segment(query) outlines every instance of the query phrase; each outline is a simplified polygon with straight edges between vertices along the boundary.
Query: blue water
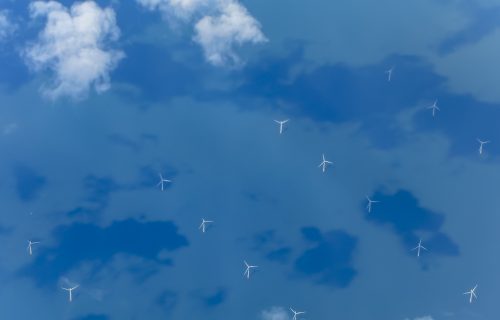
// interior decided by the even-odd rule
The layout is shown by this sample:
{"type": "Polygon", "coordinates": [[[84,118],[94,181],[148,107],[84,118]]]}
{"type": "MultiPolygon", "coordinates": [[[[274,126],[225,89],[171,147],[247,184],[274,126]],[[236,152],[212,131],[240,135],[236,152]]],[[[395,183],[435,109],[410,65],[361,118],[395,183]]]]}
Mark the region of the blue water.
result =
{"type": "Polygon", "coordinates": [[[498,58],[500,54],[500,4],[493,1],[374,1],[276,0],[190,2],[200,7],[193,11],[174,11],[167,0],[160,7],[148,6],[155,1],[91,1],[100,19],[75,32],[80,3],[71,1],[51,2],[46,13],[35,16],[27,1],[0,1],[0,319],[68,319],[72,320],[191,319],[285,320],[294,317],[290,309],[307,312],[296,319],[496,320],[500,259],[496,255],[500,222],[497,199],[500,185],[500,102],[498,58]],[[50,12],[70,17],[55,36],[43,38],[50,12]],[[99,65],[101,56],[92,56],[90,65],[80,65],[85,49],[119,54],[113,63],[99,65]],[[45,58],[32,48],[46,44],[43,54],[53,54],[66,45],[64,53],[36,67],[29,53],[45,58]],[[203,32],[208,42],[199,41],[200,20],[214,24],[203,32]],[[94,31],[103,36],[86,48],[83,34],[92,36],[94,31]],[[71,303],[62,287],[76,286],[71,303]],[[95,68],[105,76],[81,80],[95,68]],[[256,266],[246,279],[244,261],[256,266]],[[476,300],[464,294],[477,284],[476,300]],[[321,171],[322,154],[333,163],[321,171]],[[204,233],[199,227],[202,219],[212,220],[204,233]],[[276,120],[288,120],[281,135],[276,120]],[[418,257],[415,248],[421,239],[425,248],[418,257]],[[434,116],[429,108],[436,99],[439,109],[434,116]],[[490,141],[480,153],[478,139],[490,141]],[[163,192],[158,184],[160,173],[166,180],[163,192]],[[376,201],[368,213],[367,197],[376,201]],[[28,253],[28,241],[39,241],[28,253]],[[7,17],[8,25],[2,25],[1,16],[7,17]],[[214,62],[212,52],[224,62],[214,62]],[[230,16],[239,7],[241,15],[230,16]]]}

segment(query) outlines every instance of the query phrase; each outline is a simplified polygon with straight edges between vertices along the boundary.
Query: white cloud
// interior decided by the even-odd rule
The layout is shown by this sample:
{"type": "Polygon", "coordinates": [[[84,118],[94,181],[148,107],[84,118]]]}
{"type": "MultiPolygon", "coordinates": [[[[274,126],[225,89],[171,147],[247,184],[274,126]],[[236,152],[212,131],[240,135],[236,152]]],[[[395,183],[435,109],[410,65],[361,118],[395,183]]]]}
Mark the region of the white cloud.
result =
{"type": "Polygon", "coordinates": [[[150,10],[159,10],[163,14],[165,18],[189,19],[194,13],[199,12],[217,4],[218,0],[136,0],[137,2],[150,10]]]}
{"type": "Polygon", "coordinates": [[[44,94],[53,99],[63,96],[68,96],[74,98],[80,98],[86,95],[92,87],[100,94],[110,88],[110,73],[124,56],[123,52],[109,48],[109,44],[119,39],[120,31],[116,24],[115,13],[111,8],[100,8],[93,0],[74,4],[68,9],[56,1],[35,1],[29,5],[31,18],[46,17],[47,21],[44,29],[40,32],[37,41],[27,47],[24,53],[25,60],[35,70],[51,70],[54,74],[52,83],[43,89],[44,94]]]}
{"type": "Polygon", "coordinates": [[[286,320],[290,319],[288,312],[282,307],[272,307],[273,308],[271,308],[267,310],[262,310],[260,319],[263,320],[286,320]]]}
{"type": "Polygon", "coordinates": [[[240,46],[246,43],[256,44],[268,41],[261,30],[261,24],[249,13],[247,9],[236,0],[135,0],[139,3],[150,10],[159,10],[165,19],[171,21],[173,18],[186,23],[195,21],[194,25],[195,33],[193,40],[201,46],[204,52],[207,61],[214,65],[220,66],[230,64],[238,64],[240,59],[234,50],[236,46],[240,46]]]}
{"type": "MultiPolygon", "coordinates": [[[[412,319],[415,320],[433,320],[433,317],[429,316],[421,316],[423,317],[419,317],[412,319]]],[[[406,319],[404,320],[412,320],[408,318],[406,319]]]]}
{"type": "Polygon", "coordinates": [[[245,7],[235,2],[231,2],[221,8],[221,14],[214,16],[205,16],[199,21],[195,25],[196,34],[194,40],[202,46],[207,60],[214,65],[223,65],[227,63],[239,63],[239,58],[235,53],[233,47],[245,43],[258,43],[267,41],[260,29],[260,23],[249,14],[245,7]]]}
{"type": "Polygon", "coordinates": [[[0,41],[3,40],[12,33],[15,29],[15,24],[10,21],[8,14],[9,13],[5,10],[0,10],[0,41]]]}

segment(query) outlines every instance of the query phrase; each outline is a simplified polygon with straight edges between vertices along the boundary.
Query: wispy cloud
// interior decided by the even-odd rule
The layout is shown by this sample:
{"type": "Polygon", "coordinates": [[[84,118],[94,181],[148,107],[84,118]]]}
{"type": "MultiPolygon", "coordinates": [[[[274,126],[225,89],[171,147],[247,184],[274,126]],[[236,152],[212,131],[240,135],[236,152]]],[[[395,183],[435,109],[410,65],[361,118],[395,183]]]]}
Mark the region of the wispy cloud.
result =
{"type": "MultiPolygon", "coordinates": [[[[429,316],[423,316],[421,317],[417,317],[412,320],[433,320],[433,317],[429,316]]],[[[410,318],[406,318],[405,320],[411,320],[410,318]]]]}
{"type": "Polygon", "coordinates": [[[14,24],[9,17],[8,11],[6,10],[0,10],[0,41],[4,40],[6,38],[13,33],[16,28],[15,22],[14,24]]]}
{"type": "Polygon", "coordinates": [[[92,87],[100,94],[110,88],[110,73],[124,56],[122,51],[112,49],[111,44],[119,39],[120,31],[116,23],[114,10],[110,8],[102,8],[92,1],[77,3],[68,8],[55,1],[35,1],[29,5],[31,18],[46,17],[47,21],[45,27],[40,33],[37,40],[26,48],[23,55],[28,65],[37,71],[50,70],[53,74],[52,83],[43,87],[43,93],[48,97],[53,99],[65,96],[78,99],[86,96],[92,87]]]}
{"type": "Polygon", "coordinates": [[[209,63],[217,66],[232,65],[237,65],[241,63],[241,60],[235,51],[236,47],[247,43],[254,44],[266,42],[267,40],[261,30],[261,24],[249,13],[247,9],[236,0],[135,0],[139,3],[150,10],[159,10],[165,19],[170,21],[175,20],[186,23],[194,22],[194,33],[193,40],[202,47],[205,57],[209,63]]]}
{"type": "Polygon", "coordinates": [[[16,123],[11,123],[4,125],[3,130],[3,134],[5,135],[9,135],[15,132],[18,128],[18,124],[16,123]]]}
{"type": "Polygon", "coordinates": [[[220,0],[136,0],[137,2],[150,10],[159,10],[166,19],[170,18],[174,18],[187,20],[194,14],[201,11],[206,10],[212,6],[213,6],[220,0]]]}
{"type": "Polygon", "coordinates": [[[288,313],[286,309],[282,307],[273,307],[269,309],[267,309],[262,311],[259,319],[264,320],[289,320],[290,318],[288,313]]]}

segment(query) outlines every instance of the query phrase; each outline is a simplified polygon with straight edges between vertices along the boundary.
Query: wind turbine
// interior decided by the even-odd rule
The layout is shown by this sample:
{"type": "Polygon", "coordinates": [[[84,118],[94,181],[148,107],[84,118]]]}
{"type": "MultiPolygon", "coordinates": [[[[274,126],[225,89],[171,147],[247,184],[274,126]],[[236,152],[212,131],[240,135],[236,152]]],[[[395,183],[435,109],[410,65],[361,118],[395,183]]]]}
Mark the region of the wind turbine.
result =
{"type": "Polygon", "coordinates": [[[160,180],[160,182],[156,185],[161,187],[161,191],[164,191],[164,183],[168,182],[169,184],[171,181],[172,180],[164,179],[163,177],[161,173],[159,174],[160,180]]]}
{"type": "Polygon", "coordinates": [[[477,299],[477,296],[475,292],[478,286],[477,283],[474,288],[469,291],[464,293],[464,295],[470,295],[469,302],[472,303],[473,297],[477,299]]]}
{"type": "Polygon", "coordinates": [[[253,268],[258,268],[258,266],[253,265],[249,265],[244,259],[244,263],[246,267],[244,274],[244,276],[245,274],[248,280],[250,277],[250,270],[253,268]]]}
{"type": "Polygon", "coordinates": [[[440,109],[437,105],[438,100],[436,99],[433,104],[434,105],[432,105],[426,108],[428,109],[432,109],[432,115],[434,118],[436,110],[437,111],[440,111],[440,109]]]}
{"type": "Polygon", "coordinates": [[[297,315],[304,314],[307,312],[303,311],[296,311],[292,308],[290,306],[290,310],[294,313],[293,320],[297,320],[297,315]]]}
{"type": "Polygon", "coordinates": [[[284,125],[286,123],[290,120],[288,119],[281,121],[277,120],[274,120],[275,122],[279,124],[279,133],[282,134],[284,125]]]}
{"type": "Polygon", "coordinates": [[[72,302],[72,291],[79,287],[79,285],[76,285],[76,286],[69,288],[62,287],[61,289],[62,289],[69,292],[69,302],[72,302]]]}
{"type": "Polygon", "coordinates": [[[391,67],[391,68],[385,71],[385,72],[388,76],[388,82],[390,82],[392,77],[393,69],[394,71],[394,66],[391,67]]]}
{"type": "Polygon", "coordinates": [[[34,241],[36,242],[34,242],[29,240],[28,243],[28,245],[27,249],[29,253],[29,255],[32,255],[32,246],[35,244],[41,243],[39,242],[34,241]]]}
{"type": "Polygon", "coordinates": [[[373,202],[374,203],[379,203],[380,201],[371,200],[367,195],[366,198],[368,201],[368,203],[366,207],[369,213],[371,212],[373,202]]]}
{"type": "Polygon", "coordinates": [[[318,167],[322,167],[322,172],[325,172],[326,170],[327,165],[333,165],[333,162],[326,160],[325,156],[326,155],[322,154],[322,161],[318,166],[318,167]]]}
{"type": "Polygon", "coordinates": [[[485,141],[483,141],[478,138],[477,139],[477,140],[480,144],[479,150],[479,154],[482,155],[483,151],[483,145],[490,143],[490,141],[489,140],[485,141]]]}
{"type": "Polygon", "coordinates": [[[201,229],[204,234],[206,229],[206,224],[209,223],[213,223],[213,221],[207,220],[206,221],[203,217],[202,221],[201,225],[200,223],[199,229],[201,229]]]}
{"type": "Polygon", "coordinates": [[[417,257],[421,256],[420,255],[421,248],[422,249],[428,251],[428,249],[421,245],[422,241],[420,238],[418,245],[415,248],[411,249],[412,251],[417,250],[417,257]]]}

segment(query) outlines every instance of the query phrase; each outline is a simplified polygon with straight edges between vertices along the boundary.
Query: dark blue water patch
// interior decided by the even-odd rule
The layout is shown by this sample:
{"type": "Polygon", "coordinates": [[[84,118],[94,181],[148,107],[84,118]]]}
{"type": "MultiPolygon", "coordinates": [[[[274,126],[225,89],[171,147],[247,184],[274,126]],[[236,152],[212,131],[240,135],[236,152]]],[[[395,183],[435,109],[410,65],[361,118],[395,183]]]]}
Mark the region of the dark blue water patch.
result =
{"type": "Polygon", "coordinates": [[[27,202],[32,201],[36,199],[40,191],[47,183],[47,179],[39,173],[32,168],[23,165],[19,165],[14,168],[14,173],[16,180],[16,188],[18,196],[21,200],[27,202]]]}
{"type": "MultiPolygon", "coordinates": [[[[116,70],[113,75],[113,81],[129,83],[140,89],[140,99],[141,103],[147,102],[164,101],[175,97],[184,96],[192,96],[201,90],[202,84],[199,70],[195,69],[191,66],[175,61],[170,54],[170,49],[168,50],[164,47],[143,43],[139,43],[124,47],[128,57],[122,61],[116,70]]],[[[132,94],[129,99],[137,99],[132,94]]]]}
{"type": "Polygon", "coordinates": [[[449,256],[458,256],[460,253],[460,249],[458,245],[447,235],[442,232],[437,232],[430,237],[426,242],[428,247],[432,249],[432,253],[437,254],[449,256]]]}
{"type": "Polygon", "coordinates": [[[150,11],[136,1],[128,1],[112,2],[108,0],[101,0],[97,2],[103,7],[111,4],[116,13],[117,24],[121,30],[121,34],[125,37],[129,36],[130,37],[138,36],[147,32],[147,28],[152,25],[160,23],[165,25],[165,32],[169,32],[168,28],[168,24],[163,21],[161,15],[158,11],[150,11]]]}
{"type": "MultiPolygon", "coordinates": [[[[496,129],[496,119],[500,117],[500,105],[480,101],[467,94],[452,93],[448,90],[447,79],[435,72],[433,64],[421,57],[406,55],[393,55],[378,64],[361,67],[353,67],[341,64],[325,64],[310,71],[296,72],[296,67],[306,62],[303,48],[300,44],[285,57],[265,55],[256,63],[233,75],[236,86],[227,94],[212,95],[219,99],[230,98],[243,108],[254,109],[258,101],[264,101],[266,106],[272,105],[279,106],[279,111],[291,117],[307,117],[319,123],[329,122],[334,123],[354,122],[360,124],[360,130],[368,136],[378,148],[392,148],[408,141],[407,134],[398,123],[397,117],[399,113],[410,108],[420,108],[413,120],[415,130],[419,132],[435,132],[443,134],[450,139],[452,155],[473,154],[476,149],[476,137],[500,141],[500,135],[496,129]],[[434,119],[427,108],[436,98],[441,109],[434,119]],[[394,66],[391,82],[387,81],[385,70],[394,66]],[[296,77],[289,76],[295,72],[296,77]]],[[[491,153],[500,154],[500,148],[491,148],[491,153]]]]}
{"type": "Polygon", "coordinates": [[[302,229],[303,238],[309,243],[313,241],[313,246],[302,253],[295,261],[294,265],[295,271],[304,276],[310,278],[316,283],[333,288],[345,288],[351,283],[357,274],[357,272],[353,265],[353,259],[358,241],[357,237],[353,236],[342,230],[334,230],[323,233],[317,228],[313,227],[306,227],[302,229]],[[317,235],[319,232],[320,236],[310,237],[311,233],[317,235]]]}
{"type": "Polygon", "coordinates": [[[29,28],[30,24],[26,23],[30,19],[28,9],[29,2],[21,1],[2,1],[0,10],[7,10],[8,20],[15,25],[14,32],[1,41],[0,46],[0,64],[1,68],[0,77],[0,86],[10,94],[31,81],[32,75],[23,58],[22,54],[28,40],[34,39],[40,30],[33,28],[29,28]]]}
{"type": "Polygon", "coordinates": [[[239,81],[233,81],[241,84],[233,91],[233,96],[241,98],[241,104],[253,109],[256,98],[265,99],[269,105],[283,106],[280,111],[287,113],[291,117],[307,117],[317,122],[331,122],[335,123],[352,122],[360,123],[362,129],[381,147],[391,147],[405,140],[400,128],[395,125],[395,115],[408,106],[415,106],[423,99],[434,97],[436,92],[443,90],[444,79],[433,72],[432,65],[416,57],[399,55],[391,56],[380,64],[357,68],[341,64],[319,66],[313,70],[300,73],[290,80],[294,68],[304,62],[303,49],[299,46],[286,57],[266,57],[241,72],[239,81]],[[396,66],[392,81],[388,83],[384,71],[392,65],[396,66]]]}
{"type": "Polygon", "coordinates": [[[22,59],[19,54],[15,49],[9,48],[5,47],[0,49],[0,65],[2,69],[2,72],[0,72],[0,84],[5,87],[5,90],[11,95],[15,90],[19,89],[22,85],[26,84],[30,81],[31,77],[29,70],[22,59]]]}
{"type": "Polygon", "coordinates": [[[98,268],[110,260],[116,254],[126,254],[141,257],[163,265],[171,265],[173,260],[158,260],[157,256],[161,250],[174,251],[189,245],[187,238],[178,233],[177,227],[173,222],[164,221],[141,222],[131,219],[120,221],[115,221],[109,226],[103,228],[93,224],[79,223],[57,227],[53,233],[56,245],[52,247],[41,247],[33,262],[21,270],[20,274],[34,279],[38,286],[53,285],[59,277],[64,275],[84,262],[95,262],[98,268]]]}
{"type": "MultiPolygon", "coordinates": [[[[421,207],[416,197],[410,192],[406,190],[399,190],[394,194],[386,194],[379,192],[375,193],[371,198],[381,202],[377,204],[377,209],[369,213],[364,210],[366,219],[378,225],[388,225],[396,233],[403,245],[405,252],[412,255],[416,253],[409,250],[416,246],[420,239],[424,240],[422,245],[431,251],[433,255],[437,255],[458,256],[460,251],[458,245],[447,235],[441,231],[445,220],[445,216],[425,208],[421,207]]],[[[365,204],[363,201],[363,209],[365,209],[365,204]]]]}
{"type": "Polygon", "coordinates": [[[302,229],[302,234],[305,239],[312,242],[318,242],[322,241],[322,236],[321,232],[318,228],[314,227],[305,227],[303,228],[302,229]]]}
{"type": "Polygon", "coordinates": [[[223,303],[226,299],[228,294],[227,289],[223,288],[217,288],[217,290],[212,294],[203,297],[203,301],[206,306],[209,307],[214,307],[219,305],[223,303]]]}
{"type": "Polygon", "coordinates": [[[2,225],[0,225],[0,236],[3,235],[7,235],[12,233],[14,229],[13,227],[6,227],[2,225]]]}
{"type": "Polygon", "coordinates": [[[393,195],[385,195],[377,192],[372,198],[381,202],[378,203],[377,212],[373,214],[367,212],[365,217],[370,221],[380,224],[389,224],[399,234],[403,235],[418,231],[436,232],[442,227],[445,217],[441,214],[435,213],[425,208],[420,207],[417,199],[408,190],[399,190],[393,195]]]}
{"type": "MultiPolygon", "coordinates": [[[[430,105],[433,101],[428,100],[427,104],[422,106],[422,111],[417,114],[414,119],[417,130],[423,132],[436,132],[443,133],[451,142],[450,154],[453,156],[458,155],[464,156],[477,157],[478,161],[487,159],[480,158],[478,153],[479,145],[476,139],[496,141],[500,141],[500,134],[497,129],[497,120],[500,116],[500,105],[478,101],[470,95],[455,95],[442,93],[441,95],[437,95],[438,101],[438,105],[441,110],[433,118],[429,110],[425,110],[426,105],[430,105]]],[[[500,154],[500,148],[493,147],[493,143],[485,146],[486,153],[496,155],[500,154]]]]}

